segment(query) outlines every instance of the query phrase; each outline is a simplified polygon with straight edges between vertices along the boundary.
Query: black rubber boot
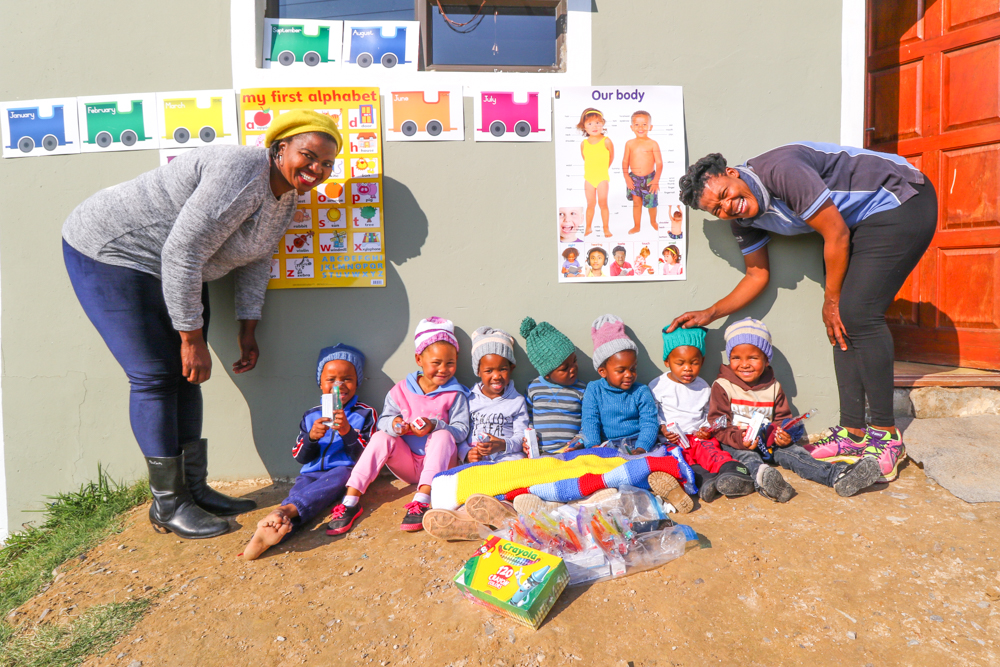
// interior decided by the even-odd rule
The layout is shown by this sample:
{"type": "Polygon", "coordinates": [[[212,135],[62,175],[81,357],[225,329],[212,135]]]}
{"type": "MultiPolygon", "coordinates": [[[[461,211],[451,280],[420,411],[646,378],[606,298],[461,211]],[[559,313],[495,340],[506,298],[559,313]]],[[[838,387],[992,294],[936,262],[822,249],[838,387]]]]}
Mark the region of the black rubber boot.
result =
{"type": "Polygon", "coordinates": [[[153,501],[149,511],[149,519],[155,531],[163,533],[172,532],[182,538],[191,539],[209,538],[224,534],[230,529],[227,521],[210,514],[196,505],[185,485],[183,455],[175,457],[146,457],[149,474],[149,484],[153,497],[153,501]]]}
{"type": "Polygon", "coordinates": [[[746,466],[738,461],[733,460],[722,465],[715,479],[715,485],[718,492],[730,498],[748,495],[755,491],[754,479],[749,475],[749,471],[746,466]]]}
{"type": "Polygon", "coordinates": [[[257,506],[256,502],[251,499],[243,499],[231,497],[214,490],[207,483],[207,439],[202,439],[182,444],[181,448],[184,456],[184,470],[187,487],[197,505],[208,512],[220,516],[241,514],[254,510],[257,506]]]}
{"type": "Polygon", "coordinates": [[[704,476],[703,480],[699,486],[699,498],[704,502],[711,503],[722,495],[717,489],[716,484],[717,474],[711,474],[704,476]]]}

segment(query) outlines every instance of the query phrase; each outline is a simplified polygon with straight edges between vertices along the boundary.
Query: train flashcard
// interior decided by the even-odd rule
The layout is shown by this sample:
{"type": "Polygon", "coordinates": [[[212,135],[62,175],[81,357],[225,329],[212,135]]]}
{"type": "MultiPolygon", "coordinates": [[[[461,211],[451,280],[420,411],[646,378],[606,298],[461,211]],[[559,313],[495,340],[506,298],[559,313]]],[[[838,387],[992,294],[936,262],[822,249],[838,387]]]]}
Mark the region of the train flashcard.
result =
{"type": "Polygon", "coordinates": [[[162,148],[184,148],[223,144],[239,144],[234,90],[229,89],[220,90],[186,91],[156,93],[157,119],[157,133],[162,148]]]}
{"type": "Polygon", "coordinates": [[[263,67],[281,69],[314,68],[327,71],[333,68],[339,69],[342,49],[343,22],[299,19],[264,19],[263,67]]]}
{"type": "Polygon", "coordinates": [[[342,67],[346,70],[366,70],[371,68],[405,72],[416,72],[420,24],[416,21],[345,21],[343,29],[343,44],[342,67]]]}
{"type": "Polygon", "coordinates": [[[179,156],[192,150],[191,148],[185,148],[181,149],[159,149],[160,166],[166,165],[179,156]]]}
{"type": "Polygon", "coordinates": [[[461,141],[465,138],[463,92],[460,86],[448,89],[436,88],[417,90],[410,88],[386,92],[384,102],[384,124],[387,141],[461,141]]]}
{"type": "Polygon", "coordinates": [[[157,132],[157,109],[155,93],[78,97],[78,115],[82,152],[97,152],[154,149],[159,147],[159,138],[157,132]]]}
{"type": "Polygon", "coordinates": [[[552,120],[551,93],[549,89],[510,91],[482,90],[473,92],[474,122],[474,141],[536,142],[551,140],[552,120]]]}
{"type": "Polygon", "coordinates": [[[52,98],[52,99],[0,102],[0,129],[3,139],[2,149],[4,158],[81,153],[81,148],[77,112],[78,98],[52,98]]]}

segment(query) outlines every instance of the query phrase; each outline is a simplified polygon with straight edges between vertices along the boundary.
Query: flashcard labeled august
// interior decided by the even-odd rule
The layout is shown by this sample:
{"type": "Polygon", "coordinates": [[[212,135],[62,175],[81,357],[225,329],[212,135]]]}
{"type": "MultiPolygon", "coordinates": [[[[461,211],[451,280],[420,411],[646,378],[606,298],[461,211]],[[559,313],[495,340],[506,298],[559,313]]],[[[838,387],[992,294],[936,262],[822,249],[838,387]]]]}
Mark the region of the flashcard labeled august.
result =
{"type": "Polygon", "coordinates": [[[344,69],[365,70],[372,68],[388,71],[416,72],[420,23],[416,21],[345,21],[343,31],[343,52],[342,61],[344,69]]]}
{"type": "Polygon", "coordinates": [[[234,90],[228,89],[222,90],[188,91],[157,93],[158,134],[163,148],[183,148],[222,144],[239,144],[234,90]]]}
{"type": "Polygon", "coordinates": [[[263,65],[265,69],[274,68],[282,69],[315,68],[322,70],[339,69],[342,46],[343,22],[300,19],[264,19],[263,65]]]}
{"type": "Polygon", "coordinates": [[[77,113],[77,98],[54,98],[0,103],[0,129],[3,135],[3,158],[81,153],[77,113]]]}
{"type": "Polygon", "coordinates": [[[156,96],[153,92],[127,95],[86,96],[78,98],[78,113],[82,152],[95,152],[157,149],[160,143],[157,133],[156,96]]]}
{"type": "Polygon", "coordinates": [[[485,90],[476,91],[473,95],[474,118],[475,126],[473,133],[476,141],[534,142],[551,140],[552,120],[550,89],[537,89],[535,90],[507,91],[485,90]]]}
{"type": "Polygon", "coordinates": [[[384,97],[385,129],[387,141],[461,141],[465,139],[463,93],[461,86],[448,89],[436,88],[421,90],[406,89],[389,91],[384,97]]]}

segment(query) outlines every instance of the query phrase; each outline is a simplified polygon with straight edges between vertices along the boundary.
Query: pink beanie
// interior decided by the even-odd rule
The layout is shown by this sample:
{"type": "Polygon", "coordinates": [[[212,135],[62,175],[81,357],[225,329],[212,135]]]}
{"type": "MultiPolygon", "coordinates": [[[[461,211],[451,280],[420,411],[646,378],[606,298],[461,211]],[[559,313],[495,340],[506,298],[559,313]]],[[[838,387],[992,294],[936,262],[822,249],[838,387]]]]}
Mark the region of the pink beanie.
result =
{"type": "Polygon", "coordinates": [[[454,323],[447,319],[433,316],[420,321],[415,330],[415,342],[416,354],[421,354],[425,348],[437,342],[443,341],[451,344],[458,352],[459,346],[454,333],[454,323]]]}
{"type": "Polygon", "coordinates": [[[637,352],[637,345],[625,334],[623,321],[611,314],[606,314],[595,319],[591,327],[591,332],[594,349],[593,362],[596,371],[609,358],[619,352],[626,350],[632,350],[637,352]]]}

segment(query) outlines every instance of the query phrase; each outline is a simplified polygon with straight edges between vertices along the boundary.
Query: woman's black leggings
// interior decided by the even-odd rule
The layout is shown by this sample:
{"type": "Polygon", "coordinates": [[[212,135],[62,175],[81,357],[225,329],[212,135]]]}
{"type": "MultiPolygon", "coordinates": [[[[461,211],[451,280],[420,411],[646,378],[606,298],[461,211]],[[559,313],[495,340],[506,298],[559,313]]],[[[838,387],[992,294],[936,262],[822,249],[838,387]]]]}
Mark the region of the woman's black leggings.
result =
{"type": "Polygon", "coordinates": [[[865,403],[867,399],[873,425],[880,427],[893,426],[894,347],[892,336],[885,319],[885,314],[906,279],[929,246],[937,225],[937,196],[927,176],[924,185],[913,184],[918,193],[896,208],[873,215],[857,224],[851,231],[849,264],[842,287],[840,302],[840,315],[849,337],[847,352],[834,346],[834,361],[839,390],[842,427],[865,429],[865,403]]]}

